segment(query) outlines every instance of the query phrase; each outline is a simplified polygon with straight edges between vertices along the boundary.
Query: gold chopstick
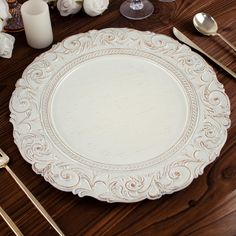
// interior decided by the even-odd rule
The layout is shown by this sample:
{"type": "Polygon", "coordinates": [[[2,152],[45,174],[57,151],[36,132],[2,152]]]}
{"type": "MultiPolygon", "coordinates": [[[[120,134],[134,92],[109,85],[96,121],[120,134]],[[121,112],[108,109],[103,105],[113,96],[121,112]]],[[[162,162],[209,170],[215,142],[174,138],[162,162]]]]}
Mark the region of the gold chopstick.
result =
{"type": "Polygon", "coordinates": [[[14,173],[7,164],[9,164],[8,163],[10,159],[4,151],[0,148],[0,158],[2,155],[2,160],[0,163],[0,168],[5,168],[15,181],[22,190],[33,204],[48,222],[55,230],[60,236],[65,236],[64,234],[57,225],[51,217],[40,203],[27,188],[23,183],[14,173]]]}
{"type": "Polygon", "coordinates": [[[23,236],[22,232],[19,229],[16,225],[8,215],[3,209],[0,205],[0,214],[4,220],[8,225],[14,233],[17,236],[23,236]]]}

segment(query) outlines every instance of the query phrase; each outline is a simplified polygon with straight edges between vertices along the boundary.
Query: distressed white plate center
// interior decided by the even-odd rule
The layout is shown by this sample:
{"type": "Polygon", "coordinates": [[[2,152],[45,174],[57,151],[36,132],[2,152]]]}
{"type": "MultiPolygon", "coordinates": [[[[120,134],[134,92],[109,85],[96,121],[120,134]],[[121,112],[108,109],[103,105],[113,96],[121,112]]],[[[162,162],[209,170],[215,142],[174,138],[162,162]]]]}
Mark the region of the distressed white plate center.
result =
{"type": "Polygon", "coordinates": [[[108,55],[87,61],[74,68],[71,72],[65,75],[56,89],[54,93],[51,109],[51,116],[55,130],[63,142],[75,152],[80,155],[86,158],[97,162],[109,164],[129,164],[141,162],[154,158],[167,151],[179,140],[183,133],[188,115],[187,104],[185,94],[177,79],[168,70],[153,62],[144,58],[123,55],[111,56],[108,55]]]}

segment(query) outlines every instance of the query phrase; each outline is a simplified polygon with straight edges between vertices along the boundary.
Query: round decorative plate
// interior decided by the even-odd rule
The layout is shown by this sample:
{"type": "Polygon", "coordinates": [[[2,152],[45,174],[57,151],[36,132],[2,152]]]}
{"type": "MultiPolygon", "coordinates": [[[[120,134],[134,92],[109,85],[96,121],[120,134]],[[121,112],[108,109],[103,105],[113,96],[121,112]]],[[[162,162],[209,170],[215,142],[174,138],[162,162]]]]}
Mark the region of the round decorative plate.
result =
{"type": "Polygon", "coordinates": [[[229,100],[224,91],[223,85],[219,83],[213,70],[199,55],[193,52],[186,46],[181,44],[169,37],[149,32],[142,32],[131,29],[116,29],[110,28],[71,36],[38,57],[26,68],[21,79],[17,83],[10,102],[11,120],[14,127],[14,139],[24,159],[32,165],[35,172],[41,175],[56,188],[83,196],[91,196],[103,201],[114,202],[135,202],[145,199],[156,199],[184,188],[189,185],[194,178],[203,173],[203,169],[217,157],[227,138],[227,129],[230,125],[229,115],[230,111],[229,100]]]}

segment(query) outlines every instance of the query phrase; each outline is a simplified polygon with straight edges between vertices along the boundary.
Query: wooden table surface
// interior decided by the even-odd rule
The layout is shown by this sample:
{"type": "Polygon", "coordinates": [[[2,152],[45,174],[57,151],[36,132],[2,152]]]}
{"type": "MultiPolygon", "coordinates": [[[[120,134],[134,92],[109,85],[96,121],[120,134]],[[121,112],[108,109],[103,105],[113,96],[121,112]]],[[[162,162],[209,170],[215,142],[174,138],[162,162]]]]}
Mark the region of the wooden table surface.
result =
{"type": "MultiPolygon", "coordinates": [[[[0,59],[0,146],[11,158],[9,165],[18,176],[32,192],[47,210],[66,235],[180,235],[197,236],[201,235],[228,236],[236,235],[236,81],[220,68],[208,60],[209,64],[213,66],[219,80],[224,85],[231,102],[231,116],[232,124],[228,134],[228,139],[218,159],[206,168],[204,174],[198,178],[188,187],[181,191],[154,201],[147,200],[132,204],[120,204],[116,203],[110,204],[87,197],[81,198],[70,193],[63,192],[54,188],[33,172],[30,165],[24,161],[13,141],[12,126],[9,122],[10,113],[8,108],[9,100],[14,89],[16,81],[20,78],[26,66],[32,62],[34,58],[46,50],[36,50],[29,47],[26,42],[24,32],[14,34],[16,41],[12,59],[0,59]]],[[[215,17],[219,25],[220,32],[230,41],[236,45],[236,0],[223,1],[215,0],[176,0],[176,3],[161,3],[157,0],[153,0],[155,7],[155,14],[143,21],[130,21],[120,15],[119,8],[122,0],[113,0],[110,4],[109,8],[103,15],[96,18],[91,18],[82,13],[73,16],[61,17],[56,9],[51,12],[54,35],[54,41],[59,42],[68,36],[93,29],[100,29],[108,27],[128,27],[143,30],[147,30],[172,36],[172,29],[174,25],[211,55],[236,72],[236,53],[229,49],[222,41],[217,38],[202,36],[193,29],[192,22],[193,15],[198,12],[207,12],[215,17]]],[[[58,235],[37,211],[5,170],[0,170],[0,205],[11,217],[25,235],[58,235]]],[[[0,218],[0,235],[14,235],[4,221],[0,218]]]]}

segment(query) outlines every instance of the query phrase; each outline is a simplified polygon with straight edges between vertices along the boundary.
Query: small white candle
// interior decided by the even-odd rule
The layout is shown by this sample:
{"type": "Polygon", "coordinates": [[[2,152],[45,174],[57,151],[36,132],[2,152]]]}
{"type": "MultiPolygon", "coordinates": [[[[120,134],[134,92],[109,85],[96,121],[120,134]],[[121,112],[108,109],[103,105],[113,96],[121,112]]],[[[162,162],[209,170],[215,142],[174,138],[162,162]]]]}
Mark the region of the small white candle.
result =
{"type": "Polygon", "coordinates": [[[37,49],[45,48],[51,44],[53,40],[53,36],[51,22],[49,12],[49,8],[46,2],[45,2],[41,0],[30,0],[26,2],[21,6],[21,11],[25,32],[27,41],[30,46],[37,49]]]}

